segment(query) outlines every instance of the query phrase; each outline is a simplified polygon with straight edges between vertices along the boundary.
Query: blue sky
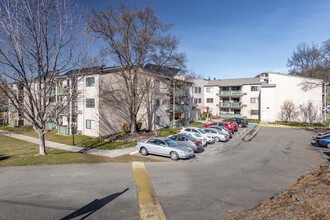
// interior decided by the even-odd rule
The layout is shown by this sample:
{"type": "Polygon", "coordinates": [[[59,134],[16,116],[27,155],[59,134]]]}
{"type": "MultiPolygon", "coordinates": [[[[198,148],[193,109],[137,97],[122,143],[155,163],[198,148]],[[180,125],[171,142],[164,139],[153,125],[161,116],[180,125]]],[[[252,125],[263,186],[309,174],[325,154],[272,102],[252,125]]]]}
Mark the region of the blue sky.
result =
{"type": "MultiPolygon", "coordinates": [[[[330,38],[330,0],[324,0],[233,0],[206,0],[202,1],[192,0],[137,0],[128,2],[135,3],[141,6],[148,5],[152,6],[162,22],[174,24],[170,31],[182,41],[179,50],[186,53],[188,59],[187,68],[203,76],[220,79],[247,77],[253,77],[259,73],[268,71],[288,73],[287,62],[297,44],[303,42],[320,44],[330,38]]],[[[85,8],[106,9],[107,4],[117,4],[122,1],[96,0],[80,0],[85,8]]]]}

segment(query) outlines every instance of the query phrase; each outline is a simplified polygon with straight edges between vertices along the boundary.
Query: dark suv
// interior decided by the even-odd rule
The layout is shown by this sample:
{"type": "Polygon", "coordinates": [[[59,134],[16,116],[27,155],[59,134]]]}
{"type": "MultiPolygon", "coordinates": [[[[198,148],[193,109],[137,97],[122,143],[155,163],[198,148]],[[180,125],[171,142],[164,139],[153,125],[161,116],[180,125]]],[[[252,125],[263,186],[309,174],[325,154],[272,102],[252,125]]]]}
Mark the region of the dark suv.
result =
{"type": "Polygon", "coordinates": [[[235,118],[237,117],[233,118],[231,118],[227,120],[234,121],[238,124],[239,127],[245,127],[249,124],[248,123],[245,119],[241,118],[235,118]]]}

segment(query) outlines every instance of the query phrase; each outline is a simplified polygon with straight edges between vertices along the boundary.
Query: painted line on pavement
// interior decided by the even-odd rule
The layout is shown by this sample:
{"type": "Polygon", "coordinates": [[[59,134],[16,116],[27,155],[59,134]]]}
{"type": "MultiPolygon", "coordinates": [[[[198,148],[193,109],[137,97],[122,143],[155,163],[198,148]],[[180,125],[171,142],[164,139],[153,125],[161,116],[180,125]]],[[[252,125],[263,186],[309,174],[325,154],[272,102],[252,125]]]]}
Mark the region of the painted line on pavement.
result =
{"type": "Polygon", "coordinates": [[[130,155],[133,155],[138,153],[140,151],[133,151],[135,152],[131,152],[130,155]]]}
{"type": "Polygon", "coordinates": [[[139,210],[141,220],[152,219],[166,220],[166,218],[157,197],[152,185],[150,179],[143,162],[132,162],[132,170],[135,183],[137,191],[139,210]]]}

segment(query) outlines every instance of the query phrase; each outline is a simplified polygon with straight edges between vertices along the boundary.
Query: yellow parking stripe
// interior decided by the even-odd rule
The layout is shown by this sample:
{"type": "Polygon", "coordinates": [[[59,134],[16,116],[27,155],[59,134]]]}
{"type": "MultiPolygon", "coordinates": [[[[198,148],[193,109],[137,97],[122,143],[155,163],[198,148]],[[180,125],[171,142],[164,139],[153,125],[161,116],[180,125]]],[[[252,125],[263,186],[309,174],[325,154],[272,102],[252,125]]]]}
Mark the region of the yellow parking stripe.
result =
{"type": "Polygon", "coordinates": [[[141,220],[152,219],[166,220],[166,218],[158,200],[158,199],[151,183],[150,179],[143,162],[132,162],[132,166],[133,176],[135,181],[137,192],[140,217],[141,220]]]}
{"type": "Polygon", "coordinates": [[[258,126],[263,127],[271,127],[286,128],[301,129],[311,129],[311,130],[315,128],[311,127],[306,127],[292,126],[284,125],[268,124],[258,124],[258,126]]]}

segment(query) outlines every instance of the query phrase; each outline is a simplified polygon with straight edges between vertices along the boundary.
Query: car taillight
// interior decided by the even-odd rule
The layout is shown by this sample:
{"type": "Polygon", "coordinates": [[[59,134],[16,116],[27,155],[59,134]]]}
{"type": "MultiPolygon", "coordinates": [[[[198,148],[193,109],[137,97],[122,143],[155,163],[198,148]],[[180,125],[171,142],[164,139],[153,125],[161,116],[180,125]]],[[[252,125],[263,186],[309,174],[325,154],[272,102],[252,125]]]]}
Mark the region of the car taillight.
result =
{"type": "Polygon", "coordinates": [[[227,136],[224,137],[227,138],[227,136]]]}
{"type": "Polygon", "coordinates": [[[193,143],[197,146],[200,144],[196,142],[197,143],[193,143]]]}

